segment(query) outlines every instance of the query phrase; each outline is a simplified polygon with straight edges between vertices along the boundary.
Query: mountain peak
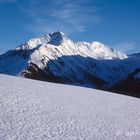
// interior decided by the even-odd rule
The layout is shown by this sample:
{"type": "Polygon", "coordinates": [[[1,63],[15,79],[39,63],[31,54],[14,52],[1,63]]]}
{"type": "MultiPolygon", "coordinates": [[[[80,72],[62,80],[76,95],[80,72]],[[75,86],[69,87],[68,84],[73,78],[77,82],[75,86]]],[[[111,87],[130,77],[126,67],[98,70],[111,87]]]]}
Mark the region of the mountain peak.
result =
{"type": "MultiPolygon", "coordinates": [[[[23,44],[16,48],[16,50],[33,50],[31,51],[38,50],[41,46],[41,48],[45,48],[40,52],[46,52],[45,56],[47,54],[49,53],[47,52],[50,51],[58,54],[57,55],[57,56],[66,55],[77,55],[86,56],[97,59],[124,59],[128,57],[126,55],[111,48],[101,43],[97,42],[90,42],[92,43],[84,42],[75,42],[71,40],[62,32],[58,31],[59,32],[54,32],[47,35],[45,35],[41,37],[31,39],[27,42],[23,44]],[[50,49],[48,51],[45,47],[43,47],[47,45],[47,46],[51,45],[50,49]],[[57,49],[57,46],[59,46],[59,51],[57,51],[58,47],[57,49]],[[45,50],[47,51],[44,51],[45,50]]],[[[50,54],[49,55],[53,56],[51,52],[50,54]]]]}
{"type": "Polygon", "coordinates": [[[59,31],[55,32],[53,32],[48,35],[52,36],[65,36],[65,34],[63,32],[59,31]]]}
{"type": "Polygon", "coordinates": [[[58,32],[51,33],[49,34],[50,40],[50,42],[49,43],[57,46],[61,44],[63,41],[63,40],[67,38],[63,32],[58,31],[58,32]]]}

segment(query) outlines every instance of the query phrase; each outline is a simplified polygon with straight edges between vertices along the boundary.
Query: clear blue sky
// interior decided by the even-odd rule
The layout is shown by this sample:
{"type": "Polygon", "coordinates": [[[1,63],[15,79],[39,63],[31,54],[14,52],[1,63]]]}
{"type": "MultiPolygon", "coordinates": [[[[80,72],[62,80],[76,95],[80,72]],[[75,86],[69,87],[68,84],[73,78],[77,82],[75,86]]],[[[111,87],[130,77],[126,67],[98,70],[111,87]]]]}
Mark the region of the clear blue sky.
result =
{"type": "Polygon", "coordinates": [[[63,32],[72,39],[76,41],[98,41],[124,52],[129,53],[140,52],[140,0],[0,0],[0,53],[16,47],[21,44],[25,42],[29,39],[35,37],[52,32],[59,31],[63,32]]]}

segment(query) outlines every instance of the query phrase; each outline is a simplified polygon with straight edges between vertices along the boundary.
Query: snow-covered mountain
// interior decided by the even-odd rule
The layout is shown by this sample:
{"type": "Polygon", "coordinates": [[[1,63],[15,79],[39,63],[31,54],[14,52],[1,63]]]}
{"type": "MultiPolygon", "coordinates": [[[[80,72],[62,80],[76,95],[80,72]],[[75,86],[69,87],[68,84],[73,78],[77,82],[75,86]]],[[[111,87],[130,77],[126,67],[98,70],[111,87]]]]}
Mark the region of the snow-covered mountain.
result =
{"type": "Polygon", "coordinates": [[[140,99],[125,96],[98,90],[86,88],[67,85],[62,85],[51,83],[32,80],[21,78],[13,77],[0,74],[0,136],[0,140],[140,140],[140,108],[139,110],[140,103],[140,99]]]}
{"type": "Polygon", "coordinates": [[[0,73],[3,73],[13,75],[17,75],[25,77],[30,78],[47,81],[78,85],[99,88],[103,89],[107,89],[120,81],[124,79],[131,73],[140,67],[140,61],[139,57],[128,56],[105,45],[98,42],[90,42],[92,43],[84,42],[75,42],[68,38],[64,33],[60,32],[55,32],[57,33],[52,33],[41,37],[32,39],[25,43],[12,50],[11,50],[4,54],[0,56],[0,73]]]}
{"type": "Polygon", "coordinates": [[[45,36],[42,37],[29,40],[28,42],[16,48],[16,50],[28,50],[35,49],[35,50],[39,49],[41,55],[48,55],[53,59],[56,57],[60,57],[66,55],[80,55],[85,57],[89,57],[97,59],[123,59],[128,57],[124,54],[106,46],[105,45],[98,42],[93,42],[89,43],[85,42],[80,42],[74,43],[73,41],[66,37],[64,33],[60,32],[56,32],[56,33],[49,34],[45,36]]]}

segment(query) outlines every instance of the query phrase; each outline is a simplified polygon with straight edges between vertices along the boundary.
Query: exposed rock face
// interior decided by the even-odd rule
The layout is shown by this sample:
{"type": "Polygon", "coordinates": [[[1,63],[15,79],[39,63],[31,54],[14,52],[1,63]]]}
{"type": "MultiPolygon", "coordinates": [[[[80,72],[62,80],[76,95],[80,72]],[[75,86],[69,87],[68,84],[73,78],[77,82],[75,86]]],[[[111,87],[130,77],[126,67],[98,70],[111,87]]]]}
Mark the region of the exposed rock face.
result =
{"type": "Polygon", "coordinates": [[[26,70],[21,73],[22,76],[26,78],[34,79],[44,81],[46,81],[58,83],[62,83],[61,78],[62,77],[55,77],[48,68],[47,71],[46,69],[47,73],[43,70],[39,68],[36,64],[30,63],[28,67],[27,66],[26,70]]]}

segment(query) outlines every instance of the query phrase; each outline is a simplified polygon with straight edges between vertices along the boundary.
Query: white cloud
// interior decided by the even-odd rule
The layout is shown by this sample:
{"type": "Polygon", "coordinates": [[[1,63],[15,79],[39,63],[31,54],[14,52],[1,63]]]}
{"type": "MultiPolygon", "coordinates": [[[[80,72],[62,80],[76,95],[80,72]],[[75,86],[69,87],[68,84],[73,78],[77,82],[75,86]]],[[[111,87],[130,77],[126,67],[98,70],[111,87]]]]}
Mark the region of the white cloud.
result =
{"type": "Polygon", "coordinates": [[[118,44],[112,45],[112,47],[117,49],[127,54],[135,53],[138,52],[138,48],[137,45],[133,42],[123,42],[118,44]]]}
{"type": "Polygon", "coordinates": [[[95,24],[99,22],[100,22],[101,18],[97,14],[98,8],[93,6],[94,5],[87,5],[93,0],[82,0],[82,2],[79,0],[75,1],[69,0],[62,0],[58,1],[52,0],[46,4],[44,0],[37,1],[35,2],[32,0],[31,0],[29,4],[21,7],[21,10],[33,20],[32,25],[28,25],[30,26],[28,27],[31,31],[41,33],[47,33],[51,31],[61,30],[69,34],[69,33],[74,32],[83,32],[89,24],[95,24]]]}

